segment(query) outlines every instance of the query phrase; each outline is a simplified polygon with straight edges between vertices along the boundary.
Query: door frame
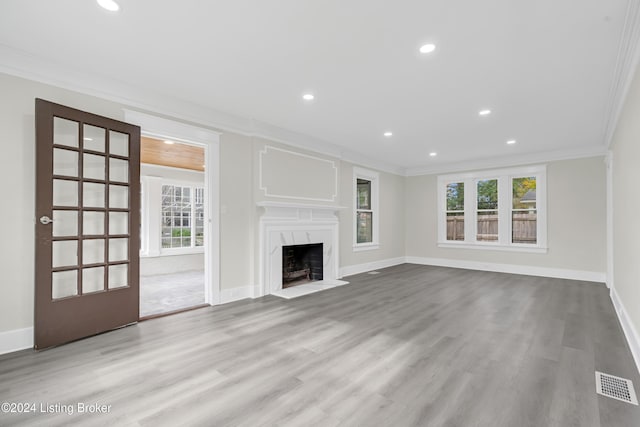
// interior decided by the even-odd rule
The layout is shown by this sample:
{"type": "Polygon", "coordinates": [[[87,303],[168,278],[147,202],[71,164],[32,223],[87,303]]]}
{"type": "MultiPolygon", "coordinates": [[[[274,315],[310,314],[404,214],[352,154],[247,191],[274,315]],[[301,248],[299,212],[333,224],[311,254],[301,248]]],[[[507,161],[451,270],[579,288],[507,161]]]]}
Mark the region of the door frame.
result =
{"type": "Polygon", "coordinates": [[[205,236],[204,252],[205,264],[205,303],[211,305],[220,304],[220,251],[219,208],[220,180],[219,141],[221,133],[204,128],[170,120],[132,110],[124,109],[125,121],[136,124],[141,127],[141,135],[159,139],[170,139],[175,141],[203,147],[205,151],[205,216],[207,224],[205,236]]]}

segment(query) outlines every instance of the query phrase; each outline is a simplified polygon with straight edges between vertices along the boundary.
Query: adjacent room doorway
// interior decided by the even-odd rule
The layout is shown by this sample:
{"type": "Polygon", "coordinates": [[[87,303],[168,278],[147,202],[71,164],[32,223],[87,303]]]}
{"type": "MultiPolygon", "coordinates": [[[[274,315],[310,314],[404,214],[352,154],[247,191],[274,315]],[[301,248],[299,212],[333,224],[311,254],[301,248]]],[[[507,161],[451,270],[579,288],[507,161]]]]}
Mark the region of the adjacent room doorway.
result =
{"type": "Polygon", "coordinates": [[[204,213],[206,203],[205,156],[205,146],[192,143],[181,142],[166,138],[161,139],[143,136],[141,140],[141,236],[140,281],[140,318],[144,319],[205,306],[205,240],[207,232],[204,213]]]}

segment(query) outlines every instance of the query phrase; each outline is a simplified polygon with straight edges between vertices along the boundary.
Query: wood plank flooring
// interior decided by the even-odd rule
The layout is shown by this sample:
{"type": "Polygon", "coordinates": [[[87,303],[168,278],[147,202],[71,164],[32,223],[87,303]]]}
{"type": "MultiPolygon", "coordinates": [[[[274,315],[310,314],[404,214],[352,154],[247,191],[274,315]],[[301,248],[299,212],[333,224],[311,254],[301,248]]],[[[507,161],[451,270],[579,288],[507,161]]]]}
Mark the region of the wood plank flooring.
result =
{"type": "Polygon", "coordinates": [[[611,427],[640,426],[640,408],[595,394],[594,370],[632,379],[637,391],[640,380],[604,284],[404,264],[383,270],[377,275],[362,274],[348,278],[352,284],[291,300],[268,297],[197,310],[146,322],[42,352],[25,351],[0,357],[0,402],[37,403],[36,413],[16,414],[0,413],[0,426],[179,426],[550,426],[611,427]],[[110,405],[109,413],[77,413],[77,403],[110,405]],[[69,405],[74,413],[40,413],[39,403],[69,405]]]}

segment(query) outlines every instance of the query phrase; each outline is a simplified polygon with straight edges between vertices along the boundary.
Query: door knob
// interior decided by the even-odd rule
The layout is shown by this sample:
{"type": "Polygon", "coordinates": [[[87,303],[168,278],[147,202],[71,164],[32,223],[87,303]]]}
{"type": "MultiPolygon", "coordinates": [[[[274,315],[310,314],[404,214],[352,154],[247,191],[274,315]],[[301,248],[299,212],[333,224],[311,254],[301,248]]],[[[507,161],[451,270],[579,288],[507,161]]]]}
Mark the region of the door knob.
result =
{"type": "Polygon", "coordinates": [[[53,222],[54,221],[47,216],[43,216],[38,220],[42,223],[41,224],[45,225],[49,224],[53,222]]]}

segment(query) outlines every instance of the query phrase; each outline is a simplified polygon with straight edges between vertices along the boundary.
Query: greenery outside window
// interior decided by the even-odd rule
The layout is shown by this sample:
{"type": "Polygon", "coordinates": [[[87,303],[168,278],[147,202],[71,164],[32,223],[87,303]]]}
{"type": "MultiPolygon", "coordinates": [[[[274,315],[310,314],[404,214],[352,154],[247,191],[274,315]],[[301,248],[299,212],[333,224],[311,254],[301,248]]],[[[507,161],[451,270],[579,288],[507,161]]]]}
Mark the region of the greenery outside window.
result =
{"type": "Polygon", "coordinates": [[[444,175],[438,176],[438,247],[504,250],[530,252],[547,252],[546,225],[546,167],[542,165],[524,167],[444,175]]]}

